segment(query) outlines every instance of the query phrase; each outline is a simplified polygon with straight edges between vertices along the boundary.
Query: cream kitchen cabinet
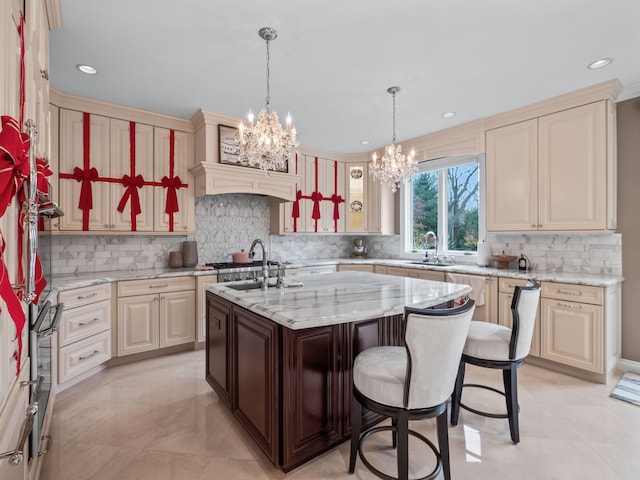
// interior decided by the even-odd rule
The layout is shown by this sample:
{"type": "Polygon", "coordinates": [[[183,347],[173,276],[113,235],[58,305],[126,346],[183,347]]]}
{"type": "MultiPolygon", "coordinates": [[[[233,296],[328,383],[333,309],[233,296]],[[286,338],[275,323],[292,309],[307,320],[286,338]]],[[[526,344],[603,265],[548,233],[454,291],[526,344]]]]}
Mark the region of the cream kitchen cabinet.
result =
{"type": "Polygon", "coordinates": [[[444,281],[452,283],[463,284],[470,286],[473,290],[467,296],[475,301],[476,305],[473,316],[473,320],[494,323],[498,323],[498,279],[494,277],[478,275],[471,275],[455,273],[446,273],[444,281]]]}
{"type": "Polygon", "coordinates": [[[615,155],[612,149],[615,142],[615,107],[611,101],[604,100],[492,129],[486,132],[487,212],[487,231],[603,231],[615,229],[615,155]]]}
{"type": "Polygon", "coordinates": [[[311,266],[290,268],[286,268],[285,273],[285,277],[294,277],[302,275],[312,275],[328,273],[335,273],[337,269],[335,265],[319,265],[317,266],[311,266]]]}
{"type": "Polygon", "coordinates": [[[429,270],[409,268],[386,266],[386,274],[391,275],[407,277],[428,280],[444,282],[445,280],[445,274],[443,271],[429,270]]]}
{"type": "MultiPolygon", "coordinates": [[[[529,280],[502,277],[498,279],[498,311],[498,323],[509,328],[512,328],[512,319],[511,304],[516,286],[526,286],[529,280]]],[[[538,305],[530,351],[530,356],[540,357],[540,305],[538,305]]]]}
{"type": "Polygon", "coordinates": [[[58,383],[61,384],[109,360],[112,356],[111,350],[112,300],[112,283],[104,283],[98,285],[63,291],[58,294],[58,303],[64,303],[64,311],[59,325],[58,346],[58,383]]]}
{"type": "Polygon", "coordinates": [[[24,458],[16,465],[9,464],[10,457],[0,458],[0,479],[5,480],[26,480],[28,476],[28,453],[29,443],[28,439],[23,445],[18,445],[28,415],[29,397],[30,387],[21,385],[22,382],[28,382],[30,369],[28,361],[18,377],[14,377],[14,381],[2,409],[0,409],[0,454],[14,452],[16,448],[24,450],[24,458]]]}
{"type": "Polygon", "coordinates": [[[395,219],[395,214],[397,207],[397,197],[391,190],[372,178],[368,171],[368,162],[346,163],[346,232],[351,233],[386,234],[392,234],[396,232],[395,219]]]}
{"type": "Polygon", "coordinates": [[[121,356],[148,351],[195,341],[195,324],[196,298],[194,277],[187,276],[142,280],[120,281],[117,285],[118,298],[117,303],[117,355],[121,356]]]}
{"type": "Polygon", "coordinates": [[[206,297],[207,287],[211,284],[217,283],[218,279],[217,274],[211,274],[209,275],[201,275],[196,277],[197,287],[197,296],[196,317],[197,321],[196,332],[196,342],[201,343],[206,341],[206,297]]]}
{"type": "Polygon", "coordinates": [[[370,264],[339,264],[337,270],[340,271],[360,271],[374,273],[374,265],[370,264]]]}
{"type": "Polygon", "coordinates": [[[300,202],[300,216],[297,231],[309,233],[343,233],[345,229],[345,198],[344,163],[333,160],[316,157],[304,154],[304,183],[303,196],[313,198],[303,198],[300,202]]]}
{"type": "Polygon", "coordinates": [[[195,232],[195,202],[193,180],[190,170],[193,166],[193,135],[189,133],[162,128],[154,127],[154,181],[162,186],[154,186],[154,232],[174,232],[180,234],[195,232]],[[171,208],[172,187],[164,186],[172,183],[179,186],[175,191],[178,210],[172,213],[167,213],[171,208]]]}
{"type": "Polygon", "coordinates": [[[540,357],[597,374],[606,374],[613,368],[620,357],[620,286],[602,287],[546,282],[542,282],[541,315],[541,336],[540,357]]]}

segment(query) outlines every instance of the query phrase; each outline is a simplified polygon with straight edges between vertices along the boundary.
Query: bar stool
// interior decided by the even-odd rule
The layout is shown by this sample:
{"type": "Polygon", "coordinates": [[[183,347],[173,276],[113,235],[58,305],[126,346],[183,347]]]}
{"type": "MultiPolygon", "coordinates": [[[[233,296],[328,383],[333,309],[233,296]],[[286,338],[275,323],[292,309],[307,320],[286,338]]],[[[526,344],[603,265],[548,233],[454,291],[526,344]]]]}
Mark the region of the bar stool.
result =
{"type": "Polygon", "coordinates": [[[462,306],[449,309],[421,309],[405,308],[403,330],[404,346],[385,346],[369,348],[359,354],[354,361],[353,373],[352,426],[349,473],[354,474],[357,453],[368,469],[380,478],[394,479],[372,466],[363,453],[363,444],[371,434],[382,431],[392,431],[392,447],[397,446],[398,479],[407,480],[409,471],[408,446],[409,434],[426,443],[436,456],[436,465],[433,471],[422,479],[433,479],[443,470],[445,480],[450,480],[450,471],[447,414],[447,403],[454,387],[456,372],[475,307],[472,301],[462,306]],[[437,432],[439,451],[432,442],[422,435],[409,429],[409,421],[437,417],[437,432]],[[392,425],[371,428],[361,433],[363,407],[392,419],[392,425]]]}
{"type": "Polygon", "coordinates": [[[451,425],[457,425],[461,407],[476,414],[493,418],[508,418],[512,443],[519,443],[519,410],[517,390],[517,370],[524,362],[524,358],[529,354],[540,293],[540,285],[531,279],[527,287],[516,286],[511,304],[512,320],[511,328],[487,322],[472,321],[459,366],[455,387],[452,397],[451,416],[451,425]],[[507,413],[488,413],[469,407],[461,402],[463,386],[487,389],[505,396],[507,413]],[[485,385],[473,384],[464,384],[465,364],[495,369],[502,369],[503,375],[504,392],[485,385]]]}

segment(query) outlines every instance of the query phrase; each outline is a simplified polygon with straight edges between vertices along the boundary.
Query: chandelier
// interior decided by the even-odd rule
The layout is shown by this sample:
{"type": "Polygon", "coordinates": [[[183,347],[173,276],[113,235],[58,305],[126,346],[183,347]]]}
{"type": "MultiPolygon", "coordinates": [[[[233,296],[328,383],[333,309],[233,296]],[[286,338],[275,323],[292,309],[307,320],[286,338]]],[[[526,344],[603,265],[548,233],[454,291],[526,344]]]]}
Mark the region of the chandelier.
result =
{"type": "Polygon", "coordinates": [[[267,61],[267,88],[266,105],[259,113],[255,124],[253,113],[248,114],[248,124],[240,123],[238,136],[240,153],[239,158],[240,162],[245,162],[251,166],[256,166],[266,171],[274,170],[281,171],[286,171],[288,161],[294,157],[298,143],[296,130],[291,123],[291,116],[287,116],[285,128],[281,126],[277,111],[271,110],[270,99],[270,52],[269,47],[270,41],[277,38],[277,31],[269,26],[259,29],[259,36],[266,41],[267,61]]]}
{"type": "Polygon", "coordinates": [[[384,153],[379,164],[377,160],[377,154],[374,152],[370,165],[370,174],[374,175],[374,180],[378,179],[390,188],[395,193],[400,182],[405,182],[414,174],[419,170],[415,158],[415,154],[413,149],[407,157],[402,152],[402,145],[396,144],[395,121],[395,95],[400,91],[400,87],[395,86],[387,89],[387,92],[393,96],[393,134],[392,143],[386,146],[384,153]]]}

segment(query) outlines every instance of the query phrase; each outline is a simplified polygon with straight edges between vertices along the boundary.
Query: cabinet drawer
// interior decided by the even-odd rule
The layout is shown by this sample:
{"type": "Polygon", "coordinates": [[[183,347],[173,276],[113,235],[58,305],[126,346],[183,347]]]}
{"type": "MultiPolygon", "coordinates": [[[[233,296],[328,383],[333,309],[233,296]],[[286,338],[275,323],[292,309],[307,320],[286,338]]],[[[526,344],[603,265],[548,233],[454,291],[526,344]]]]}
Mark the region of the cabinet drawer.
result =
{"type": "Polygon", "coordinates": [[[102,332],[59,349],[59,375],[58,382],[62,383],[94,367],[103,363],[111,358],[111,331],[102,332]]]}
{"type": "Polygon", "coordinates": [[[498,278],[499,288],[499,292],[508,293],[513,294],[516,286],[526,286],[529,281],[525,279],[509,278],[498,278]]]}
{"type": "Polygon", "coordinates": [[[64,311],[59,330],[60,346],[64,346],[103,331],[110,329],[111,323],[111,300],[106,300],[91,304],[64,311]]]}
{"type": "Polygon", "coordinates": [[[603,305],[603,290],[601,287],[560,283],[546,282],[542,282],[542,286],[541,297],[548,298],[599,305],[603,305]]]}
{"type": "Polygon", "coordinates": [[[77,307],[90,304],[104,300],[109,300],[111,297],[111,283],[101,284],[60,292],[58,296],[58,301],[65,304],[65,311],[77,307]]]}
{"type": "Polygon", "coordinates": [[[162,293],[171,291],[190,290],[195,290],[195,278],[192,276],[186,276],[182,277],[160,278],[139,280],[123,281],[117,283],[117,293],[118,297],[141,295],[153,293],[162,293]]]}
{"type": "Polygon", "coordinates": [[[445,273],[441,271],[435,271],[418,269],[387,266],[386,271],[387,274],[392,275],[413,278],[435,281],[445,282],[445,273]]]}

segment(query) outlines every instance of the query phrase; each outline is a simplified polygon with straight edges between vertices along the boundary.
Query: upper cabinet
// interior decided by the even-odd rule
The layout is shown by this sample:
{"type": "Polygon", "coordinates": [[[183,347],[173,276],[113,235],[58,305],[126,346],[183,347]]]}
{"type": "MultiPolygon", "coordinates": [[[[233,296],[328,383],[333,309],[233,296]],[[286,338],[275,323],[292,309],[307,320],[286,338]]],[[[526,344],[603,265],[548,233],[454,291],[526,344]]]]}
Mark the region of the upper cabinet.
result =
{"type": "Polygon", "coordinates": [[[398,195],[381,183],[373,179],[369,172],[368,162],[346,163],[346,181],[347,203],[346,232],[351,233],[384,234],[396,234],[395,219],[398,195]]]}
{"type": "Polygon", "coordinates": [[[140,233],[189,233],[195,230],[193,181],[190,170],[193,166],[193,133],[154,124],[154,116],[150,114],[132,113],[126,109],[120,110],[115,106],[92,108],[92,100],[85,105],[71,99],[74,108],[54,108],[59,114],[59,122],[54,122],[53,126],[59,125],[53,137],[59,141],[59,155],[53,155],[59,185],[57,198],[66,215],[55,220],[53,229],[61,232],[140,233]]]}
{"type": "Polygon", "coordinates": [[[487,230],[497,232],[520,231],[605,231],[616,229],[615,208],[615,108],[611,100],[602,100],[492,129],[486,130],[486,154],[487,230]]]}

